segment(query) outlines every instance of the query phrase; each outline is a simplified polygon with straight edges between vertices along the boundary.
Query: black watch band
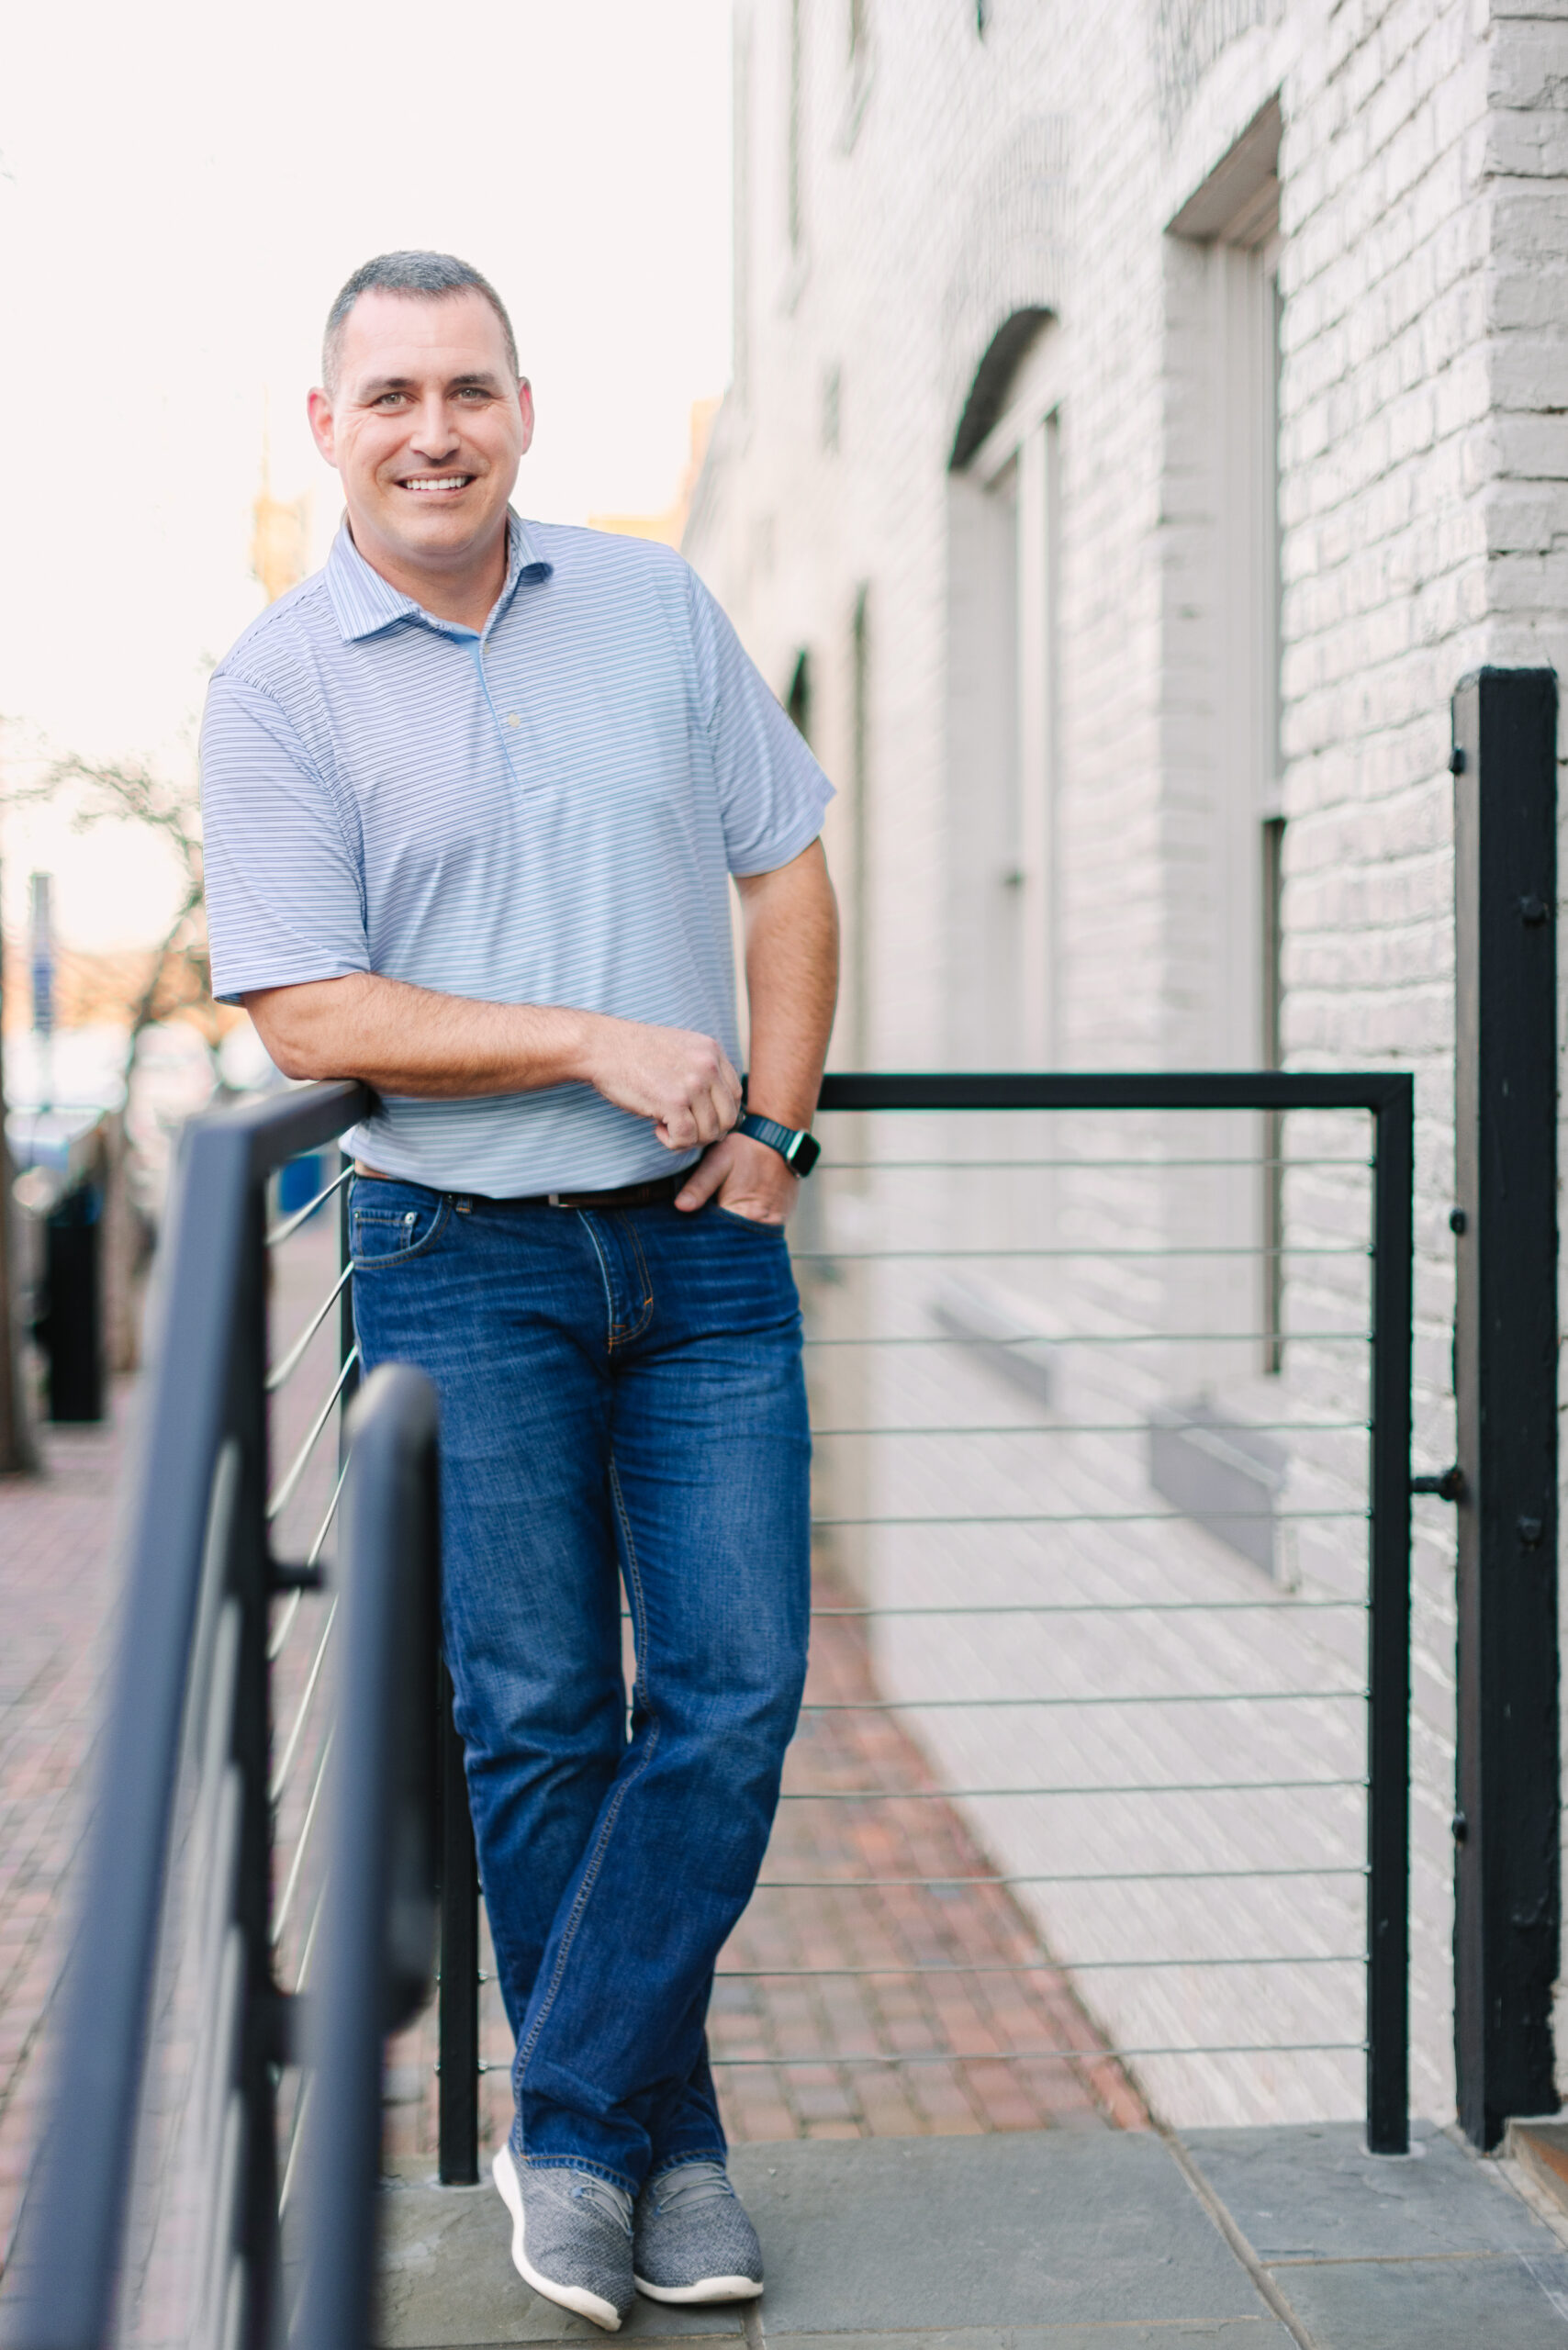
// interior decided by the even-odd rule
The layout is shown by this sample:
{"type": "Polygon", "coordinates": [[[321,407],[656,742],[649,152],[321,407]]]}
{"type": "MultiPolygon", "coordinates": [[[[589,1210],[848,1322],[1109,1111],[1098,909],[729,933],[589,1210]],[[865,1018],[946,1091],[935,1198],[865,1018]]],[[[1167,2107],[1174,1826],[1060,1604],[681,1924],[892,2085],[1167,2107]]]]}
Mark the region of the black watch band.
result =
{"type": "Polygon", "coordinates": [[[819,1159],[821,1146],[809,1130],[794,1130],[764,1116],[746,1112],[738,1120],[735,1130],[767,1146],[781,1156],[793,1173],[801,1177],[807,1176],[819,1159]]]}

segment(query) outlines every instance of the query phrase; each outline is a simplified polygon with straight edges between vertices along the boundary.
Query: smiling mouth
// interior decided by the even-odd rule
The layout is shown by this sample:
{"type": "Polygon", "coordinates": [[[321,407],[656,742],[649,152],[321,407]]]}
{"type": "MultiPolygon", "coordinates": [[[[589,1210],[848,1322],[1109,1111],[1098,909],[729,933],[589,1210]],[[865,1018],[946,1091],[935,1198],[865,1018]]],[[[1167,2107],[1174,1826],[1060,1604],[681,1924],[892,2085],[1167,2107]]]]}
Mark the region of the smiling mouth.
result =
{"type": "Polygon", "coordinates": [[[453,496],[468,486],[475,477],[462,473],[448,476],[403,477],[398,486],[407,491],[424,496],[453,496]]]}

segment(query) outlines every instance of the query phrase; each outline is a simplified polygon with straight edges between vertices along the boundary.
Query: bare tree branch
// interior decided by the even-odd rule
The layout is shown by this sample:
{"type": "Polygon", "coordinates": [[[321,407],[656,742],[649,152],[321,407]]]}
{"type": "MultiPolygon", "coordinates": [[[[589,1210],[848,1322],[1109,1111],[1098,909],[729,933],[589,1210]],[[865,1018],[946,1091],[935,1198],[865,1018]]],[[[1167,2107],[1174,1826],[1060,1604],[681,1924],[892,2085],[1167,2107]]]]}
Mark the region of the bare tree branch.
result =
{"type": "Polygon", "coordinates": [[[37,781],[10,785],[0,791],[0,801],[13,809],[54,805],[68,795],[74,800],[70,818],[73,831],[84,833],[106,823],[124,823],[159,837],[176,861],[183,884],[179,907],[154,948],[146,982],[130,1007],[125,1072],[128,1087],[140,1035],[176,1009],[195,1013],[215,1061],[220,1035],[203,921],[204,869],[199,795],[196,783],[174,783],[140,761],[97,763],[72,755],[55,761],[37,781]]]}

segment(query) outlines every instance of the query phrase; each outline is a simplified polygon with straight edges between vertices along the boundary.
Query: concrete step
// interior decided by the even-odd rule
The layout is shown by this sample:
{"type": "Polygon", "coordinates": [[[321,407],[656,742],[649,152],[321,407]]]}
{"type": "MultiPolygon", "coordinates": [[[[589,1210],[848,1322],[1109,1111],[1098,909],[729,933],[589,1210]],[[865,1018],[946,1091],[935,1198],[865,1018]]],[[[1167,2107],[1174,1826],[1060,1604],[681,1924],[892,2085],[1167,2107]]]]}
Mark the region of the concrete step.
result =
{"type": "MultiPolygon", "coordinates": [[[[639,2302],[625,2333],[691,2344],[721,2337],[751,2350],[1568,2350],[1568,2255],[1498,2170],[1445,2133],[1423,2128],[1406,2159],[1369,2157],[1355,2124],[1195,2132],[1179,2144],[1150,2132],[1025,2132],[969,2138],[793,2142],[735,2148],[732,2171],[757,2222],[768,2266],[767,2295],[751,2308],[690,2311],[639,2302]]],[[[428,2164],[404,2163],[383,2198],[385,2294],[378,2339],[389,2350],[482,2350],[488,2344],[599,2340],[597,2330],[532,2297],[510,2268],[505,2215],[492,2188],[443,2189],[430,2182],[428,2164]]]]}

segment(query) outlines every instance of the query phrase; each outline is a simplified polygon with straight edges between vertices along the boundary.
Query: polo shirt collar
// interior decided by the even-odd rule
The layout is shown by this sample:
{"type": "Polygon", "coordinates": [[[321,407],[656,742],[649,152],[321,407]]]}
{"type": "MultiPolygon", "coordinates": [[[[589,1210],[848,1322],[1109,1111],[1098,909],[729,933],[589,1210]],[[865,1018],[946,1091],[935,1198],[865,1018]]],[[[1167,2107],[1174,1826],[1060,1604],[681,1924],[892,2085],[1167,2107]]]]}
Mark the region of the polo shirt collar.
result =
{"type": "MultiPolygon", "coordinates": [[[[365,561],[353,542],[346,515],[332,543],[325,568],[326,586],[342,634],[349,642],[368,638],[402,619],[431,620],[416,601],[398,591],[365,561]]],[[[505,609],[521,580],[541,581],[550,576],[554,566],[540,554],[521,517],[508,508],[508,571],[497,610],[505,609]]]]}

